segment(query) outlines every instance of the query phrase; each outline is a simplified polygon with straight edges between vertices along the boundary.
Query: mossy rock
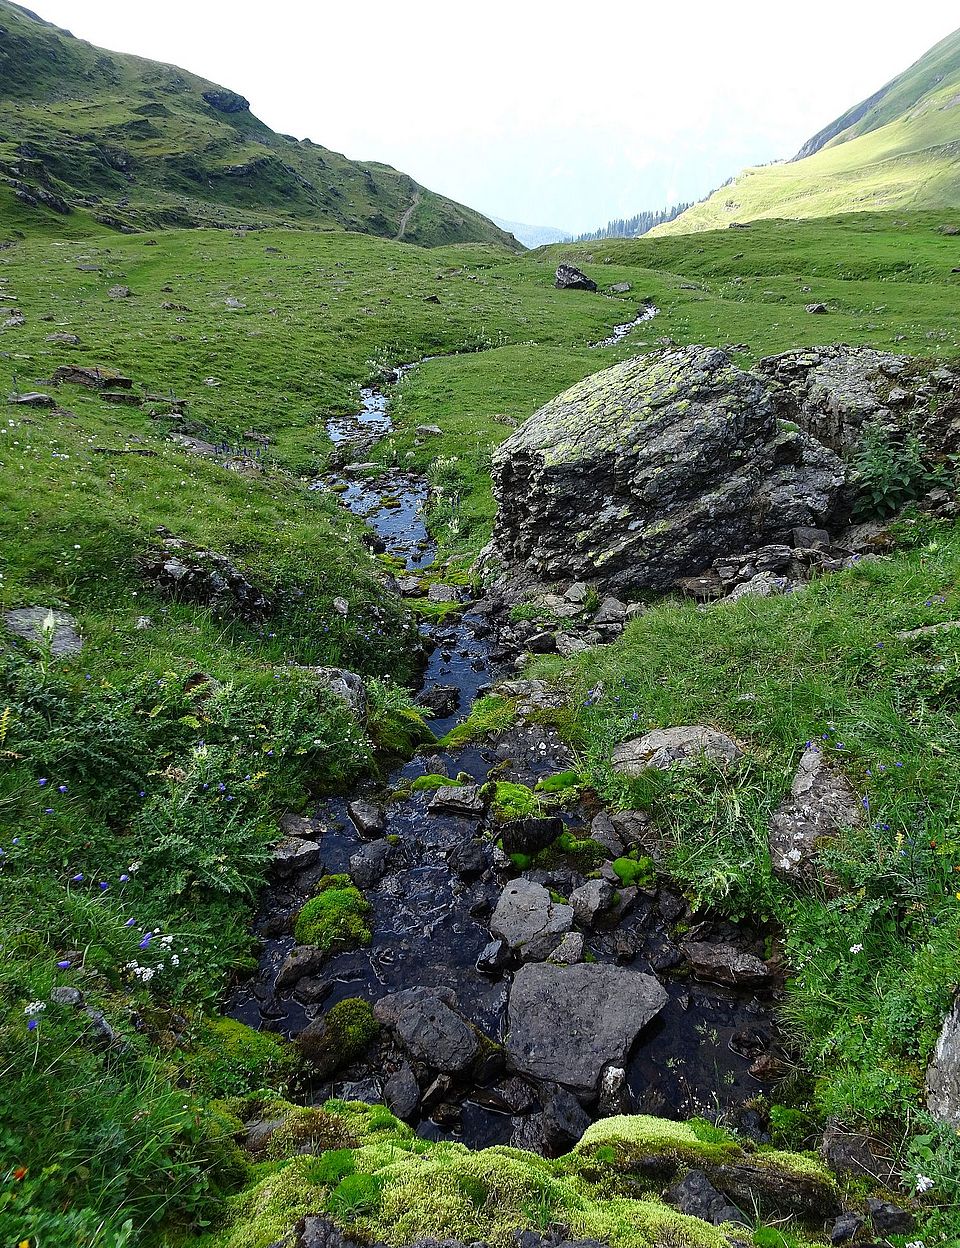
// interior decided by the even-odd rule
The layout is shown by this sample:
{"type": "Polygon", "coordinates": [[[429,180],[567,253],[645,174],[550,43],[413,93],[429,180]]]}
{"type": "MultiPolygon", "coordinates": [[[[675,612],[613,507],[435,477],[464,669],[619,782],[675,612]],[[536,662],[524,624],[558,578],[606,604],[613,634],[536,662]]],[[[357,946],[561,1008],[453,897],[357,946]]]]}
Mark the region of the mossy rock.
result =
{"type": "Polygon", "coordinates": [[[443,775],[433,774],[428,774],[416,778],[410,786],[411,792],[433,792],[444,787],[457,787],[461,781],[443,775]]]}
{"type": "Polygon", "coordinates": [[[644,888],[652,886],[655,882],[656,874],[652,860],[646,856],[635,859],[630,857],[622,857],[613,861],[612,868],[624,887],[636,886],[644,888]]]}
{"type": "Polygon", "coordinates": [[[526,785],[505,781],[496,781],[492,787],[491,813],[498,822],[508,822],[541,815],[544,810],[544,802],[526,785]]]}
{"type": "Polygon", "coordinates": [[[297,1036],[297,1043],[303,1056],[308,1060],[318,1077],[328,1077],[360,1056],[376,1039],[380,1030],[369,1002],[360,998],[346,998],[336,1003],[327,1014],[311,1023],[297,1036]]]}
{"type": "Polygon", "coordinates": [[[270,1033],[258,1031],[236,1020],[203,1016],[198,1026],[188,1054],[180,1063],[180,1072],[196,1091],[213,1098],[241,1096],[255,1089],[271,1086],[282,1091],[298,1065],[296,1051],[287,1041],[270,1033]]]}
{"type": "Polygon", "coordinates": [[[330,954],[364,946],[370,943],[372,936],[367,920],[371,911],[370,904],[353,884],[348,874],[324,876],[319,882],[316,895],[301,908],[294,925],[294,935],[297,943],[316,946],[325,953],[330,954]]]}

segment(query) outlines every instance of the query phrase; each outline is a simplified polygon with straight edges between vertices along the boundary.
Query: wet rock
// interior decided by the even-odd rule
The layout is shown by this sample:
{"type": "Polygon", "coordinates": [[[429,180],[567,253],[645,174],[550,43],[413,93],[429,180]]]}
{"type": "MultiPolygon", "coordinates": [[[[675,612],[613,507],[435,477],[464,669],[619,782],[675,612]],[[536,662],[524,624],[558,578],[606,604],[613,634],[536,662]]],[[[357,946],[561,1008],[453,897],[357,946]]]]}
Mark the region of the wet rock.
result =
{"type": "Polygon", "coordinates": [[[654,977],[599,963],[586,963],[565,967],[544,963],[524,965],[513,982],[508,1005],[507,1059],[514,1071],[569,1087],[594,1091],[605,1066],[622,1064],[638,1033],[661,1011],[668,1000],[666,992],[654,977]]]}
{"type": "Polygon", "coordinates": [[[772,973],[764,962],[752,955],[727,944],[710,944],[686,940],[683,945],[683,951],[697,978],[704,981],[751,989],[769,986],[773,978],[772,973]]]}
{"type": "Polygon", "coordinates": [[[769,842],[773,871],[783,879],[809,884],[822,877],[816,861],[819,844],[845,828],[859,826],[864,822],[864,807],[849,782],[828,765],[821,750],[816,745],[809,745],[803,755],[788,796],[772,817],[769,827],[769,842]]]}
{"type": "Polygon", "coordinates": [[[325,830],[323,825],[309,818],[290,812],[285,812],[281,817],[279,822],[280,830],[285,836],[300,839],[315,839],[321,836],[325,830]]]}
{"type": "Polygon", "coordinates": [[[534,856],[554,843],[564,830],[563,821],[558,817],[530,817],[496,825],[505,850],[509,854],[520,854],[534,856]]]}
{"type": "Polygon", "coordinates": [[[672,589],[679,578],[702,573],[718,556],[779,540],[799,525],[821,526],[842,507],[845,470],[839,458],[807,434],[777,423],[772,384],[736,367],[724,352],[707,347],[688,347],[627,361],[584,380],[537,412],[494,452],[492,474],[499,508],[493,538],[483,557],[503,569],[499,588],[515,593],[520,587],[595,576],[602,569],[601,590],[614,594],[630,589],[672,589]]]}
{"type": "Polygon", "coordinates": [[[460,691],[456,685],[438,685],[421,693],[418,698],[418,705],[430,712],[432,716],[443,719],[455,714],[459,708],[460,702],[460,691]]]}
{"type": "Polygon", "coordinates": [[[496,975],[511,965],[512,959],[510,948],[504,940],[496,939],[486,944],[477,958],[476,969],[482,974],[496,975]]]}
{"type": "Polygon", "coordinates": [[[294,947],[287,955],[276,977],[275,988],[276,993],[285,993],[293,991],[302,979],[316,976],[322,970],[326,960],[325,954],[318,948],[314,946],[303,945],[294,947]]]}
{"type": "Polygon", "coordinates": [[[226,89],[219,88],[203,92],[202,99],[217,111],[230,114],[248,111],[250,107],[249,101],[240,94],[226,89]]]}
{"type": "Polygon", "coordinates": [[[545,1102],[542,1111],[518,1122],[511,1139],[511,1145],[549,1157],[558,1157],[570,1151],[578,1142],[591,1123],[590,1117],[572,1094],[564,1089],[557,1089],[545,1102]]]}
{"type": "Polygon", "coordinates": [[[572,928],[575,914],[569,905],[554,902],[548,890],[541,885],[521,878],[508,884],[502,893],[490,922],[490,929],[494,937],[500,938],[524,960],[539,960],[548,957],[562,936],[572,928]]]}
{"type": "Polygon", "coordinates": [[[68,986],[58,986],[51,990],[49,999],[53,1004],[71,1008],[78,1008],[82,1006],[84,1001],[84,996],[78,989],[68,986]]]}
{"type": "Polygon", "coordinates": [[[474,785],[464,785],[462,786],[444,786],[436,790],[428,804],[428,809],[431,814],[448,813],[469,818],[479,818],[484,814],[486,799],[482,791],[482,786],[474,785]]]}
{"type": "Polygon", "coordinates": [[[695,763],[703,759],[726,771],[743,753],[733,738],[708,726],[698,725],[655,730],[637,739],[621,743],[613,750],[612,763],[615,770],[629,778],[639,778],[647,769],[665,770],[676,763],[695,763]]]}
{"type": "Polygon", "coordinates": [[[576,290],[594,292],[598,290],[597,283],[588,277],[579,269],[572,265],[566,264],[560,264],[557,268],[555,276],[555,288],[562,290],[576,290]]]}
{"type": "Polygon", "coordinates": [[[667,1191],[666,1199],[682,1213],[702,1220],[714,1225],[729,1223],[751,1225],[750,1221],[713,1186],[705,1173],[700,1170],[691,1170],[667,1191]]]}
{"type": "Polygon", "coordinates": [[[482,876],[491,864],[490,846],[488,842],[476,838],[472,838],[462,842],[451,851],[448,860],[451,869],[466,882],[482,876]]]}
{"type": "Polygon", "coordinates": [[[585,949],[585,941],[583,935],[577,932],[569,932],[563,938],[550,955],[549,961],[563,965],[572,965],[583,961],[585,949]]]}
{"type": "Polygon", "coordinates": [[[602,1118],[630,1114],[633,1109],[633,1097],[629,1089],[625,1068],[617,1066],[609,1066],[602,1072],[600,1083],[598,1101],[598,1111],[602,1118]]]}
{"type": "Polygon", "coordinates": [[[78,630],[77,620],[71,615],[45,607],[29,607],[10,610],[3,614],[3,622],[8,632],[23,640],[48,647],[53,658],[67,657],[80,653],[83,647],[83,640],[78,630]]]}
{"type": "Polygon", "coordinates": [[[518,1077],[514,1076],[503,1081],[492,1088],[480,1091],[475,1097],[477,1102],[498,1112],[514,1115],[529,1113],[538,1104],[533,1090],[528,1083],[518,1077]]]}
{"type": "Polygon", "coordinates": [[[605,879],[592,879],[570,894],[569,902],[577,920],[589,929],[595,927],[612,906],[614,901],[614,888],[605,879]]]}
{"type": "Polygon", "coordinates": [[[532,654],[544,654],[553,653],[557,648],[557,635],[550,631],[546,630],[537,632],[528,637],[524,643],[525,649],[532,654]]]}
{"type": "Polygon", "coordinates": [[[958,996],[947,1015],[926,1074],[925,1085],[926,1104],[929,1112],[941,1121],[960,1125],[960,996],[958,996]]]}
{"type": "Polygon", "coordinates": [[[310,868],[319,861],[320,849],[315,843],[294,837],[287,837],[278,842],[272,849],[272,869],[278,876],[288,877],[310,868]]]}
{"type": "Polygon", "coordinates": [[[373,1008],[378,1021],[392,1029],[405,1049],[415,1060],[422,1061],[434,1070],[446,1073],[457,1073],[466,1069],[477,1057],[479,1046],[478,1034],[448,1003],[449,994],[445,990],[414,987],[383,998],[373,1008]]]}
{"type": "Polygon", "coordinates": [[[385,874],[393,851],[392,845],[385,839],[381,839],[364,846],[349,858],[349,873],[355,884],[360,890],[373,889],[378,885],[385,874]]]}
{"type": "Polygon", "coordinates": [[[416,1117],[420,1102],[420,1089],[412,1068],[408,1063],[404,1063],[399,1070],[389,1077],[384,1086],[384,1098],[388,1107],[396,1117],[408,1122],[416,1117]]]}
{"type": "Polygon", "coordinates": [[[855,1212],[850,1211],[842,1214],[835,1220],[828,1233],[831,1245],[838,1245],[846,1243],[853,1239],[865,1224],[865,1219],[855,1212]]]}
{"type": "Polygon", "coordinates": [[[516,699],[518,719],[525,720],[532,715],[545,710],[561,709],[567,705],[568,699],[566,693],[551,687],[547,682],[536,680],[515,680],[501,682],[494,691],[502,697],[516,699]]]}
{"type": "Polygon", "coordinates": [[[885,1167],[874,1151],[869,1135],[863,1132],[848,1129],[835,1119],[830,1119],[827,1124],[820,1146],[820,1152],[824,1160],[831,1169],[839,1173],[869,1178],[875,1181],[879,1178],[883,1181],[885,1173],[889,1171],[889,1166],[885,1167]]]}
{"type": "Polygon", "coordinates": [[[398,593],[402,596],[407,597],[423,597],[425,593],[424,586],[420,579],[414,576],[402,576],[397,578],[396,584],[398,593]]]}
{"type": "Polygon", "coordinates": [[[748,1069],[748,1073],[754,1078],[761,1082],[778,1082],[786,1078],[790,1071],[790,1066],[783,1060],[770,1053],[765,1053],[753,1060],[748,1069]]]}
{"type": "Polygon", "coordinates": [[[910,1234],[915,1228],[915,1218],[911,1213],[887,1201],[877,1198],[868,1198],[865,1203],[866,1212],[871,1221],[876,1232],[882,1236],[910,1234]]]}
{"type": "Polygon", "coordinates": [[[384,831],[386,827],[386,820],[383,810],[369,801],[359,799],[348,804],[347,809],[350,818],[361,835],[368,836],[375,836],[384,831]]]}

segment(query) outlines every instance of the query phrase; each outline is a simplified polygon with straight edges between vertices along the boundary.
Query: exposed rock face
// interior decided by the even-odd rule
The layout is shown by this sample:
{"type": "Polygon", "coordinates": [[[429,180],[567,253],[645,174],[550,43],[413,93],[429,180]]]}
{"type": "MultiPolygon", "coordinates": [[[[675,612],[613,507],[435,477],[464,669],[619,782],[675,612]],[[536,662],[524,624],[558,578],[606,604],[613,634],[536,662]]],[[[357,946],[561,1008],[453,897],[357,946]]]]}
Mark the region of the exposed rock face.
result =
{"type": "Polygon", "coordinates": [[[771,982],[772,976],[766,964],[753,955],[728,945],[689,941],[682,947],[697,979],[744,988],[763,988],[771,982]]]}
{"type": "Polygon", "coordinates": [[[577,578],[598,582],[606,589],[669,589],[682,577],[704,571],[718,556],[788,539],[795,526],[821,526],[838,512],[845,478],[840,459],[806,434],[778,426],[768,383],[737,368],[724,351],[695,346],[628,361],[584,380],[535,414],[493,454],[493,483],[500,510],[487,560],[504,563],[508,582],[538,582],[577,578]]]}
{"type": "Polygon", "coordinates": [[[808,883],[818,877],[816,854],[821,841],[834,835],[843,828],[858,826],[864,821],[864,807],[846,778],[832,771],[818,746],[810,745],[804,752],[788,796],[772,817],[769,829],[769,842],[773,871],[782,878],[808,883]]]}
{"type": "Polygon", "coordinates": [[[778,410],[828,446],[842,454],[857,445],[866,424],[877,421],[886,426],[913,427],[925,433],[924,440],[934,451],[955,451],[960,441],[960,373],[942,367],[929,372],[920,369],[916,360],[863,347],[833,346],[796,350],[762,360],[756,371],[782,388],[777,398],[778,410]],[[937,412],[929,416],[930,398],[938,397],[937,412]]]}
{"type": "Polygon", "coordinates": [[[926,1078],[926,1101],[929,1112],[942,1121],[960,1124],[960,996],[958,996],[944,1023],[926,1078]]]}
{"type": "Polygon", "coordinates": [[[596,283],[576,267],[568,264],[560,264],[556,271],[555,285],[557,289],[576,290],[595,292],[598,288],[596,283]]]}
{"type": "Polygon", "coordinates": [[[241,95],[226,89],[218,89],[202,93],[202,98],[212,107],[216,110],[224,113],[231,114],[249,110],[250,105],[248,100],[241,95]]]}
{"type": "Polygon", "coordinates": [[[708,726],[695,725],[655,730],[639,738],[622,743],[614,748],[612,759],[614,769],[629,778],[637,778],[648,769],[665,770],[676,763],[693,763],[704,760],[726,770],[741,756],[742,751],[735,741],[725,734],[708,726]]]}
{"type": "Polygon", "coordinates": [[[511,990],[508,1008],[509,1033],[506,1044],[508,1061],[516,1071],[575,1089],[594,1091],[605,1066],[622,1065],[637,1035],[665,1006],[668,994],[654,977],[600,963],[582,963],[567,967],[543,963],[526,965],[518,972],[511,990]]]}

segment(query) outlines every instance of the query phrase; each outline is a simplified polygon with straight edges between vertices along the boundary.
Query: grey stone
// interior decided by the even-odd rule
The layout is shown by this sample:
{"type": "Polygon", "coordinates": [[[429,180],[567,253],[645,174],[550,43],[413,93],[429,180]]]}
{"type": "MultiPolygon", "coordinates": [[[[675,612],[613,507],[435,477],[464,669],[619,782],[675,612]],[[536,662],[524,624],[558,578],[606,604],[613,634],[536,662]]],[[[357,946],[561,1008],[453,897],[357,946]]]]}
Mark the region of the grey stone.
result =
{"type": "Polygon", "coordinates": [[[436,790],[428,804],[428,810],[432,813],[448,813],[473,818],[482,816],[486,804],[486,800],[479,785],[464,785],[460,786],[443,786],[436,790]]]}
{"type": "Polygon", "coordinates": [[[619,282],[611,285],[610,290],[612,293],[623,294],[629,293],[632,289],[631,283],[627,282],[619,282]]]}
{"type": "Polygon", "coordinates": [[[587,927],[593,928],[614,903],[614,888],[605,879],[591,879],[570,894],[569,901],[577,920],[587,927]]]}
{"type": "Polygon", "coordinates": [[[866,1211],[876,1231],[883,1236],[910,1234],[914,1229],[916,1224],[915,1219],[911,1213],[887,1201],[877,1198],[867,1198],[865,1205],[866,1211]]]}
{"type": "Polygon", "coordinates": [[[865,817],[863,805],[847,779],[831,769],[818,746],[809,744],[803,754],[789,794],[770,820],[769,845],[773,870],[780,878],[808,884],[819,878],[817,851],[820,844],[843,829],[862,825],[865,817]]]}
{"type": "Polygon", "coordinates": [[[626,849],[626,845],[614,825],[609,815],[605,812],[601,812],[592,821],[590,831],[590,837],[599,844],[603,846],[610,858],[615,859],[624,855],[626,849]]]}
{"type": "Polygon", "coordinates": [[[508,1005],[509,1031],[506,1044],[508,1063],[514,1071],[577,1089],[595,1091],[604,1066],[622,1065],[639,1032],[662,1010],[668,999],[666,992],[654,977],[599,963],[584,963],[566,967],[544,963],[524,965],[513,982],[508,1005]]]}
{"type": "Polygon", "coordinates": [[[612,596],[607,596],[602,602],[593,619],[594,625],[609,624],[623,624],[627,617],[627,608],[625,604],[612,596]]]}
{"type": "Polygon", "coordinates": [[[131,297],[132,292],[129,287],[122,285],[115,285],[109,289],[108,296],[113,299],[123,299],[131,297]]]}
{"type": "Polygon", "coordinates": [[[742,750],[732,738],[708,726],[696,725],[655,730],[641,737],[618,745],[612,753],[612,763],[615,770],[629,778],[637,778],[649,769],[665,770],[676,763],[694,763],[704,760],[726,771],[741,756],[742,750]]]}
{"type": "Polygon", "coordinates": [[[423,597],[425,593],[424,585],[419,578],[414,576],[402,576],[397,578],[396,584],[398,593],[405,597],[423,597]]]}
{"type": "Polygon", "coordinates": [[[27,641],[43,645],[49,645],[51,656],[57,658],[78,654],[82,650],[83,640],[79,633],[77,622],[72,615],[44,607],[30,607],[10,610],[4,613],[3,618],[6,629],[15,636],[27,641]]]}
{"type": "Polygon", "coordinates": [[[362,723],[366,720],[367,706],[367,695],[363,679],[358,674],[346,669],[323,666],[307,669],[328,686],[331,693],[342,700],[357,720],[362,723]]]}
{"type": "Polygon", "coordinates": [[[795,582],[784,576],[779,576],[770,572],[762,572],[735,587],[722,601],[727,604],[736,602],[746,597],[759,597],[763,598],[788,593],[795,587],[795,582]]]}
{"type": "Polygon", "coordinates": [[[439,426],[433,425],[420,425],[416,427],[416,432],[419,436],[436,437],[442,436],[442,430],[439,426]]]}
{"type": "Polygon", "coordinates": [[[249,101],[238,93],[222,88],[216,88],[202,93],[202,97],[211,107],[220,112],[231,114],[249,110],[250,106],[249,101]]]}
{"type": "Polygon", "coordinates": [[[319,861],[320,849],[315,843],[295,837],[286,837],[278,842],[272,849],[272,867],[279,876],[290,876],[313,866],[319,861]]]}
{"type": "Polygon", "coordinates": [[[960,996],[958,996],[947,1015],[938,1039],[931,1062],[926,1073],[925,1090],[927,1108],[934,1117],[944,1122],[960,1125],[960,996]]]}
{"type": "Polygon", "coordinates": [[[52,408],[56,406],[56,401],[52,396],[39,392],[27,392],[23,393],[13,393],[9,395],[7,400],[10,405],[22,406],[34,408],[52,408]]]}
{"type": "Polygon", "coordinates": [[[432,716],[443,719],[455,714],[459,708],[461,695],[457,685],[436,685],[420,694],[418,698],[418,705],[423,708],[432,716]]]}
{"type": "Polygon", "coordinates": [[[294,990],[301,979],[316,977],[325,964],[325,955],[318,947],[309,945],[299,945],[292,948],[286,957],[277,975],[275,983],[275,992],[286,993],[294,990]]]}
{"type": "Polygon", "coordinates": [[[347,810],[351,820],[362,835],[369,836],[375,836],[384,831],[386,824],[386,819],[382,809],[369,801],[359,799],[348,804],[347,810]]]}
{"type": "Polygon", "coordinates": [[[829,1231],[829,1240],[832,1245],[839,1245],[848,1242],[853,1239],[865,1224],[864,1218],[851,1210],[840,1215],[834,1222],[829,1231]]]}
{"type": "Polygon", "coordinates": [[[601,1076],[598,1100],[598,1110],[601,1116],[606,1117],[629,1114],[633,1109],[633,1097],[627,1082],[626,1070],[618,1065],[605,1068],[601,1076]]]}
{"type": "Polygon", "coordinates": [[[826,304],[820,303],[814,303],[806,305],[806,310],[808,314],[820,315],[828,313],[829,310],[826,304]]]}
{"type": "Polygon", "coordinates": [[[413,1058],[423,1062],[435,1070],[446,1073],[457,1073],[466,1069],[478,1055],[479,1043],[477,1032],[439,995],[443,991],[416,987],[382,998],[374,1007],[375,1017],[382,1023],[392,1028],[403,1046],[413,1058]]]}
{"type": "Polygon", "coordinates": [[[577,1143],[591,1124],[590,1117],[570,1092],[560,1087],[547,1099],[541,1112],[519,1122],[511,1140],[511,1145],[549,1157],[555,1157],[569,1152],[577,1143]]]}
{"type": "Polygon", "coordinates": [[[84,1004],[84,997],[81,991],[74,987],[68,986],[59,986],[52,989],[50,993],[50,1001],[55,1004],[72,1008],[78,1008],[84,1004]]]}
{"type": "Polygon", "coordinates": [[[511,965],[512,959],[510,948],[504,940],[496,939],[487,943],[478,956],[476,963],[476,969],[483,974],[496,975],[511,965]]]}
{"type": "Polygon", "coordinates": [[[727,944],[712,944],[687,940],[682,947],[696,977],[705,981],[745,988],[759,988],[769,985],[772,979],[772,974],[766,964],[754,956],[727,944]]]}
{"type": "Polygon", "coordinates": [[[714,1225],[729,1223],[751,1225],[750,1221],[715,1188],[703,1171],[694,1169],[690,1171],[666,1192],[666,1199],[683,1213],[714,1225]]]}
{"type": "Polygon", "coordinates": [[[364,846],[349,858],[349,873],[356,886],[362,890],[375,888],[380,882],[386,872],[393,848],[387,839],[381,839],[364,846]]]}
{"type": "Polygon", "coordinates": [[[490,922],[491,933],[502,940],[524,960],[541,960],[549,956],[561,937],[573,927],[574,913],[571,906],[554,902],[548,890],[540,884],[522,878],[513,881],[504,888],[490,922]]]}
{"type": "Polygon", "coordinates": [[[350,610],[350,603],[344,596],[336,596],[332,601],[332,605],[335,612],[342,617],[348,617],[350,610]]]}
{"type": "Polygon", "coordinates": [[[453,603],[460,603],[463,599],[463,592],[458,586],[437,583],[433,583],[428,587],[427,596],[430,602],[442,604],[453,603]]]}
{"type": "Polygon", "coordinates": [[[403,1063],[399,1070],[389,1077],[384,1086],[384,1098],[388,1107],[396,1117],[408,1122],[416,1116],[420,1101],[420,1089],[412,1068],[408,1063],[403,1063]]]}
{"type": "Polygon", "coordinates": [[[234,615],[250,623],[260,623],[272,612],[272,603],[244,574],[240,568],[225,556],[217,552],[203,549],[178,538],[163,539],[162,547],[143,556],[137,561],[140,572],[160,592],[179,601],[192,602],[234,615]]]}
{"type": "Polygon", "coordinates": [[[553,844],[564,832],[564,822],[557,816],[532,816],[521,819],[513,820],[497,826],[505,851],[509,854],[535,855],[553,844]]]}
{"type": "Polygon", "coordinates": [[[281,816],[279,823],[280,829],[284,836],[307,840],[319,838],[325,831],[323,825],[307,817],[298,815],[288,811],[281,816]]]}
{"type": "Polygon", "coordinates": [[[578,581],[571,585],[567,590],[565,596],[568,601],[575,605],[584,605],[591,591],[590,586],[584,582],[578,581]]]}
{"type": "Polygon", "coordinates": [[[549,960],[562,965],[572,965],[583,961],[585,949],[585,941],[582,933],[570,931],[566,934],[550,955],[549,960]]]}
{"type": "Polygon", "coordinates": [[[501,570],[503,588],[599,577],[602,591],[615,594],[627,589],[672,589],[679,578],[702,573],[718,556],[783,539],[795,527],[825,524],[842,506],[846,473],[839,457],[802,431],[777,422],[772,383],[735,367],[729,356],[715,348],[688,347],[626,361],[582,381],[537,412],[493,453],[492,478],[499,508],[493,538],[482,560],[501,570]]]}

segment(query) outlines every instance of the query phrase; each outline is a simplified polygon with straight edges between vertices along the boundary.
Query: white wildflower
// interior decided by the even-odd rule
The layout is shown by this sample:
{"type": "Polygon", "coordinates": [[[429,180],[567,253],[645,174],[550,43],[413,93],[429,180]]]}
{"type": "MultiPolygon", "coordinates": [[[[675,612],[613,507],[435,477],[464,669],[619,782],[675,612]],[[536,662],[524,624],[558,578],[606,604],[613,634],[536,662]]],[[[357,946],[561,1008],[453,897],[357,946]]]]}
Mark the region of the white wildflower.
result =
{"type": "Polygon", "coordinates": [[[35,1016],[46,1009],[46,1003],[40,1000],[37,1000],[29,1003],[24,1009],[24,1014],[29,1017],[35,1016]]]}
{"type": "Polygon", "coordinates": [[[918,1174],[916,1180],[916,1190],[917,1194],[924,1194],[933,1188],[934,1184],[933,1180],[926,1175],[918,1174]]]}
{"type": "Polygon", "coordinates": [[[849,953],[854,954],[858,954],[862,952],[864,947],[861,943],[857,943],[850,947],[849,953]]]}

